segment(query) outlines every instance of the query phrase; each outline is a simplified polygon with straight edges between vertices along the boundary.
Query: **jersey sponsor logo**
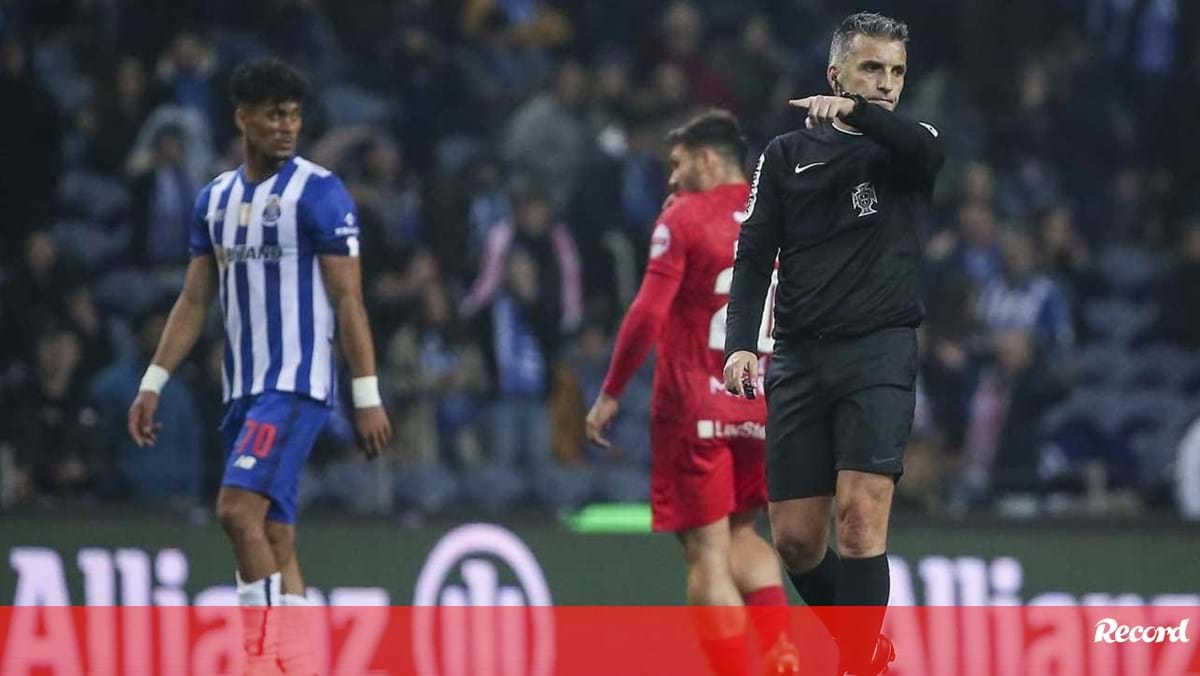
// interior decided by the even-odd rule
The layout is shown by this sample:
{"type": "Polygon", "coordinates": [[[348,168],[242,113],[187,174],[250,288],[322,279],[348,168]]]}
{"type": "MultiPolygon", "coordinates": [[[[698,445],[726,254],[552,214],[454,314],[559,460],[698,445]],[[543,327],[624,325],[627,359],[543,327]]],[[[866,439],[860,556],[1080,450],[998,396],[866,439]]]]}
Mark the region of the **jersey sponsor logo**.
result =
{"type": "Polygon", "coordinates": [[[800,174],[811,169],[816,167],[825,165],[825,162],[817,162],[804,165],[797,164],[795,168],[795,174],[800,174]]]}
{"type": "Polygon", "coordinates": [[[930,124],[923,122],[917,122],[924,128],[935,138],[939,136],[938,130],[930,124]]]}
{"type": "Polygon", "coordinates": [[[852,206],[858,211],[859,218],[878,213],[875,208],[878,202],[874,186],[869,182],[864,182],[856,185],[851,197],[852,206]]]}
{"type": "Polygon", "coordinates": [[[555,666],[555,633],[552,603],[546,578],[535,556],[516,534],[498,525],[475,523],[458,527],[443,537],[432,550],[418,577],[413,604],[413,653],[418,675],[439,676],[464,673],[463,665],[483,662],[510,665],[509,673],[550,676],[555,666]],[[494,607],[504,611],[490,614],[491,621],[477,621],[490,615],[482,613],[474,615],[469,625],[448,633],[446,628],[456,615],[442,609],[448,607],[494,607]]]}
{"type": "Polygon", "coordinates": [[[743,220],[750,218],[753,214],[757,199],[760,181],[765,159],[765,150],[760,156],[755,170],[753,176],[751,189],[745,211],[745,217],[743,220]]]}
{"type": "Polygon", "coordinates": [[[270,195],[264,208],[263,215],[263,224],[267,227],[275,227],[280,219],[282,211],[278,195],[270,195]]]}
{"type": "Polygon", "coordinates": [[[671,239],[669,228],[664,224],[658,224],[652,234],[650,253],[650,258],[655,259],[668,251],[671,239]]]}
{"type": "Polygon", "coordinates": [[[706,420],[698,420],[697,425],[697,434],[700,439],[723,439],[740,438],[766,440],[765,424],[751,421],[739,423],[728,423],[720,421],[706,420]]]}
{"type": "Polygon", "coordinates": [[[242,245],[238,245],[230,247],[218,246],[213,248],[218,265],[222,267],[232,264],[241,263],[258,260],[269,261],[279,261],[283,256],[283,248],[278,245],[262,245],[258,246],[242,245]]]}

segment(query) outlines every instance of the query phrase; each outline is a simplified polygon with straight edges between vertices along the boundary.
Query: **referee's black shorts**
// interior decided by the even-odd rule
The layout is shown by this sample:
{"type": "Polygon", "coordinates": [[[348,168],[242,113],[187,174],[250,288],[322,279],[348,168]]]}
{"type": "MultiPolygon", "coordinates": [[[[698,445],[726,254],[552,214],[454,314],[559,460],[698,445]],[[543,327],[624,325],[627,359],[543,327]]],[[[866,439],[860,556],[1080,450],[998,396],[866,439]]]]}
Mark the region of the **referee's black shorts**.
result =
{"type": "Polygon", "coordinates": [[[838,470],[854,470],[889,475],[898,480],[903,471],[903,454],[913,423],[918,355],[915,329],[899,327],[847,339],[777,339],[765,381],[768,410],[767,432],[767,477],[769,500],[776,501],[833,494],[838,470]]]}

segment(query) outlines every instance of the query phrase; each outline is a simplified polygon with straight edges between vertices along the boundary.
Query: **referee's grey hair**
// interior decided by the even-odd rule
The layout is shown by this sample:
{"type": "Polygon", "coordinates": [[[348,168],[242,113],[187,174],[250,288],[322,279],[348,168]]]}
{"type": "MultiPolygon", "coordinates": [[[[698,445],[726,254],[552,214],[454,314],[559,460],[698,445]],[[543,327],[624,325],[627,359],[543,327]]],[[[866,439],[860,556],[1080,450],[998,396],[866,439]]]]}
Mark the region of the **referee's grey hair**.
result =
{"type": "Polygon", "coordinates": [[[842,61],[849,51],[851,43],[855,35],[863,35],[901,41],[907,43],[909,39],[909,30],[906,23],[874,12],[860,12],[844,18],[834,33],[831,43],[829,64],[833,65],[842,61]]]}

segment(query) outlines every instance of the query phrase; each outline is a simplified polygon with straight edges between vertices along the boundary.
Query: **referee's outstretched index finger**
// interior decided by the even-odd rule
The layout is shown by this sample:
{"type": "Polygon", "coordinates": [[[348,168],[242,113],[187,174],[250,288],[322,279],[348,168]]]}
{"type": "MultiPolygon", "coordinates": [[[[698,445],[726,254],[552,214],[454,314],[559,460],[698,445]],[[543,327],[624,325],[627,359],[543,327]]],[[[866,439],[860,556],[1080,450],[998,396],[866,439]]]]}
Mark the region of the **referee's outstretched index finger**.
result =
{"type": "Polygon", "coordinates": [[[792,106],[807,109],[811,107],[814,97],[811,96],[798,99],[791,99],[787,102],[792,106]]]}

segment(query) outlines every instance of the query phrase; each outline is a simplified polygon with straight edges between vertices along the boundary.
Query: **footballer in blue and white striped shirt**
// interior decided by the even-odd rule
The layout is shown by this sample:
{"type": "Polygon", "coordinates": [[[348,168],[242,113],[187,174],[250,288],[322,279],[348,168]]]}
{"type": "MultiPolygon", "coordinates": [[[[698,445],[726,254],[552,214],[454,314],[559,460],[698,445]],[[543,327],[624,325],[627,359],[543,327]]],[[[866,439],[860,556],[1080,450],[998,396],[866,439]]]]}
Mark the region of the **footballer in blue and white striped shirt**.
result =
{"type": "MultiPolygon", "coordinates": [[[[217,515],[232,544],[237,561],[239,600],[248,612],[266,612],[262,607],[302,603],[305,591],[294,549],[295,500],[300,471],[329,415],[337,387],[332,348],[337,336],[351,372],[356,430],[361,448],[373,457],[390,441],[391,427],[380,398],[375,371],[375,356],[362,296],[358,225],[354,204],[339,178],[329,171],[295,154],[302,122],[302,104],[310,86],[301,72],[275,58],[242,64],[231,76],[230,88],[245,161],[238,169],[220,174],[199,193],[190,227],[191,259],[184,284],[129,414],[129,432],[140,445],[153,445],[159,425],[153,420],[160,390],[197,341],[213,297],[219,297],[225,332],[223,391],[226,410],[221,429],[228,457],[217,503],[217,515]]],[[[273,661],[275,647],[265,622],[246,622],[248,658],[273,661]]]]}

